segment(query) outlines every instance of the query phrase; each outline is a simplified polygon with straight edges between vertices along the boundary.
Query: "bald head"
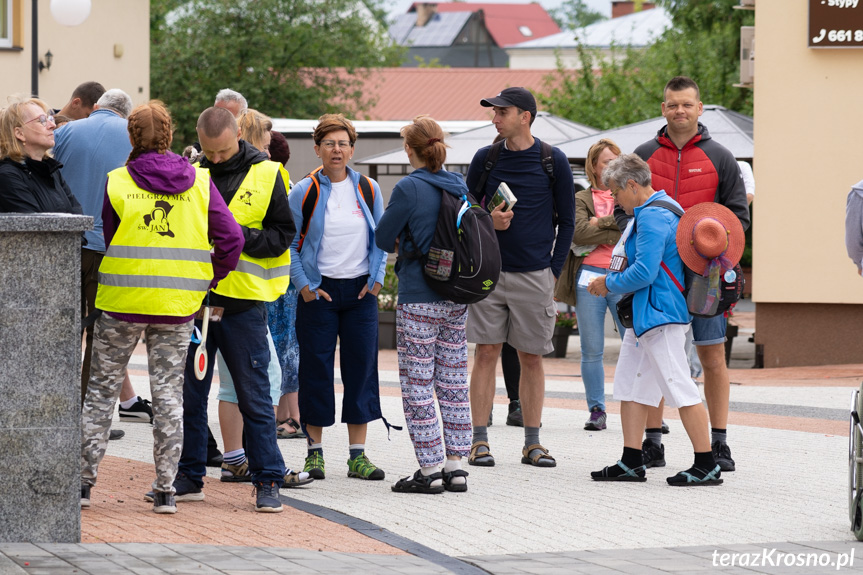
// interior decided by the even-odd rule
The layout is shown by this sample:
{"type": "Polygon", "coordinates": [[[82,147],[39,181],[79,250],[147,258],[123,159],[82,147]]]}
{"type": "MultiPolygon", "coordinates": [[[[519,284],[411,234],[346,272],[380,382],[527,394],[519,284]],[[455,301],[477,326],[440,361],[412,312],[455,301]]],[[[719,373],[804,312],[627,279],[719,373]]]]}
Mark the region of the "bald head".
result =
{"type": "Polygon", "coordinates": [[[222,108],[212,107],[205,110],[199,117],[196,129],[201,147],[203,153],[210,162],[217,164],[227,161],[239,152],[239,132],[236,120],[228,110],[222,108]]]}
{"type": "Polygon", "coordinates": [[[199,136],[214,138],[219,136],[226,130],[230,130],[235,136],[238,132],[238,124],[233,114],[225,108],[217,107],[210,107],[203,111],[199,117],[196,128],[199,136]]]}

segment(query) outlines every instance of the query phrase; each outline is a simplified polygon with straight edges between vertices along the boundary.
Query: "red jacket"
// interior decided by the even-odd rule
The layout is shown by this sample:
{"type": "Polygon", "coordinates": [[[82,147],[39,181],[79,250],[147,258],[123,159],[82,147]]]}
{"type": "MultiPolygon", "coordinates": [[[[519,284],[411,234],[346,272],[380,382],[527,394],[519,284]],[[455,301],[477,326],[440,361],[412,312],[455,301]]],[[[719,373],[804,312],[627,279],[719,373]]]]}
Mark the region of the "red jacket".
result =
{"type": "Polygon", "coordinates": [[[664,190],[685,209],[704,202],[714,201],[726,206],[739,218],[744,229],[749,228],[750,218],[745,189],[737,162],[730,151],[712,139],[706,127],[699,123],[697,134],[679,150],[667,135],[667,125],[660,129],[654,139],[638,147],[634,152],[649,164],[652,174],[652,187],[656,190],[664,190]]]}

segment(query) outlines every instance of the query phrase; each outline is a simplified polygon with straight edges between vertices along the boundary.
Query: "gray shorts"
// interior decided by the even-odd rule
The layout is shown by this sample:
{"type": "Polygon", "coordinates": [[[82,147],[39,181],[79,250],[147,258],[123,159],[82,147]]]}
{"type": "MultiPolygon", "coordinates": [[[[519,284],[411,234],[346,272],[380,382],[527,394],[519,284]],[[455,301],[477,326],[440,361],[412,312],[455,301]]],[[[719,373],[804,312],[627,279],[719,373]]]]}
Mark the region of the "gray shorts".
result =
{"type": "Polygon", "coordinates": [[[554,348],[551,341],[556,317],[556,306],[553,299],[554,277],[550,267],[542,270],[527,272],[501,272],[497,287],[486,299],[470,305],[467,323],[467,340],[472,343],[489,344],[508,343],[516,349],[527,353],[541,355],[551,352],[554,348]]]}

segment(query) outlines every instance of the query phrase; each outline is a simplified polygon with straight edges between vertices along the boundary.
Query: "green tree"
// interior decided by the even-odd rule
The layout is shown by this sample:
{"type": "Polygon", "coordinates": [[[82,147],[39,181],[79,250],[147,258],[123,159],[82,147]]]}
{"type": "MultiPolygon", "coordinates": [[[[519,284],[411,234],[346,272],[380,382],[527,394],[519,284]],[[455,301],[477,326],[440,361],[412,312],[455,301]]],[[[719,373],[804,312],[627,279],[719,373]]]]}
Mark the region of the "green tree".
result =
{"type": "Polygon", "coordinates": [[[175,149],[196,140],[194,128],[198,113],[211,104],[219,89],[230,88],[241,92],[253,107],[273,117],[313,118],[328,112],[340,112],[357,117],[374,102],[361,88],[370,68],[400,65],[402,51],[389,38],[377,0],[362,2],[355,0],[151,0],[151,94],[169,105],[175,122],[175,149]]]}
{"type": "Polygon", "coordinates": [[[602,129],[606,129],[659,116],[664,84],[675,75],[688,75],[698,82],[703,103],[720,105],[745,114],[752,115],[752,90],[733,87],[739,81],[739,31],[741,25],[751,25],[753,18],[751,12],[731,9],[738,0],[657,0],[671,15],[672,27],[646,49],[616,46],[611,48],[611,57],[604,57],[599,51],[583,46],[578,48],[582,69],[567,70],[559,60],[556,72],[546,78],[546,93],[538,95],[540,102],[549,112],[602,129]]]}
{"type": "Polygon", "coordinates": [[[592,10],[586,5],[585,0],[567,0],[556,9],[550,11],[549,14],[562,29],[575,29],[584,27],[607,18],[601,12],[592,10]]]}

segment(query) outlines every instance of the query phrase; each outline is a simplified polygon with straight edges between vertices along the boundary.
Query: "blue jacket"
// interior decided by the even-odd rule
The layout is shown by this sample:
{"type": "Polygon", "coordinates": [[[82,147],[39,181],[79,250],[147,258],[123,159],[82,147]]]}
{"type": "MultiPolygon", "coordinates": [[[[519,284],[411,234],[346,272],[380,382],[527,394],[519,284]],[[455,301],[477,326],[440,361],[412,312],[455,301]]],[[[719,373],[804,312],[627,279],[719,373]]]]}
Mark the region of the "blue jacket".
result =
{"type": "MultiPolygon", "coordinates": [[[[320,184],[320,193],[317,206],[312,215],[304,241],[302,251],[298,251],[300,236],[299,231],[303,226],[302,202],[312,182],[311,178],[304,178],[290,189],[288,200],[298,232],[291,243],[291,283],[299,290],[306,285],[312,291],[321,285],[321,274],[318,268],[317,257],[324,229],[325,207],[331,191],[331,181],[322,172],[318,172],[320,184]]],[[[358,187],[361,174],[347,167],[348,176],[353,182],[358,203],[363,212],[369,227],[369,272],[368,288],[372,290],[375,282],[383,284],[386,265],[386,253],[375,245],[375,229],[384,212],[383,200],[378,183],[371,179],[374,191],[374,214],[370,213],[358,187]]]]}
{"type": "Polygon", "coordinates": [[[636,336],[641,336],[650,329],[667,324],[688,324],[691,320],[684,296],[660,264],[664,262],[680,284],[684,283],[683,265],[676,244],[676,233],[680,217],[666,208],[650,206],[651,203],[659,199],[676,204],[664,191],[657,191],[643,205],[633,209],[637,227],[626,241],[625,250],[629,265],[620,273],[610,272],[606,278],[606,286],[611,292],[623,294],[634,292],[633,307],[633,329],[636,336]]]}
{"type": "Polygon", "coordinates": [[[54,157],[63,164],[63,176],[72,192],[82,206],[84,214],[94,217],[94,229],[84,233],[87,241],[86,249],[104,252],[106,248],[103,233],[102,211],[105,195],[105,188],[108,172],[124,165],[132,149],[127,128],[127,120],[107,109],[100,109],[95,111],[87,118],[68,123],[55,131],[54,157]]]}
{"type": "MultiPolygon", "coordinates": [[[[442,189],[460,198],[469,192],[461,175],[443,170],[433,173],[421,167],[399,181],[394,188],[386,210],[377,227],[375,240],[378,247],[388,252],[395,252],[395,241],[398,237],[400,253],[417,249],[422,253],[428,253],[435,231],[440,207],[442,189]],[[404,226],[409,226],[417,246],[405,242],[404,226]]],[[[398,278],[398,303],[427,303],[444,300],[426,283],[421,260],[400,258],[395,267],[398,278]]]]}

